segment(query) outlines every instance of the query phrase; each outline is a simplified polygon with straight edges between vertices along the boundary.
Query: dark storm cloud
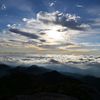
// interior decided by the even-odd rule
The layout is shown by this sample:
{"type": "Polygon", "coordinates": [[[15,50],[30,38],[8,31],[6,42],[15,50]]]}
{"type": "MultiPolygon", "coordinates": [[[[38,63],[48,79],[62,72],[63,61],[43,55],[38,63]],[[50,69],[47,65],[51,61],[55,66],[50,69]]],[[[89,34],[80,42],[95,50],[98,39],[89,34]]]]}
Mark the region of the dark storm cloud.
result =
{"type": "Polygon", "coordinates": [[[36,36],[33,32],[32,34],[27,32],[22,31],[18,29],[12,28],[9,29],[10,32],[14,32],[14,33],[22,35],[33,39],[38,39],[39,37],[37,34],[36,36]]]}

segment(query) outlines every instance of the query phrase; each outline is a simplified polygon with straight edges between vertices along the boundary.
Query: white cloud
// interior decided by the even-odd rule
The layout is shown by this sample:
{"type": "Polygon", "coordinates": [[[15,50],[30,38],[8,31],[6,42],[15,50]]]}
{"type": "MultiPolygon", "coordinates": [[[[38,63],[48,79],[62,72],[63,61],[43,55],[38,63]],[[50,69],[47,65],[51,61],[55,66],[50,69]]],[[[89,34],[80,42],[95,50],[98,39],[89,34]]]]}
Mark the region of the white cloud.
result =
{"type": "Polygon", "coordinates": [[[76,16],[74,13],[73,15],[68,13],[66,14],[58,12],[60,11],[56,11],[52,13],[50,13],[41,11],[37,14],[37,18],[36,19],[30,18],[32,19],[23,18],[23,21],[27,23],[27,27],[30,27],[42,29],[50,29],[52,25],[53,26],[59,26],[59,25],[63,27],[70,28],[77,30],[82,30],[80,29],[85,28],[85,25],[82,25],[77,22],[77,19],[81,18],[79,17],[81,16],[76,16]],[[48,24],[48,28],[47,25],[46,24],[48,24]]]}
{"type": "Polygon", "coordinates": [[[75,5],[78,7],[82,8],[84,6],[80,5],[75,5]]]}
{"type": "Polygon", "coordinates": [[[79,17],[81,16],[76,16],[74,13],[73,15],[68,13],[69,14],[66,14],[67,21],[71,20],[75,20],[77,23],[77,19],[81,18],[79,17]]]}
{"type": "Polygon", "coordinates": [[[9,25],[8,23],[7,27],[11,27],[10,23],[9,25]]]}
{"type": "Polygon", "coordinates": [[[32,19],[23,18],[22,20],[28,23],[36,22],[36,20],[32,18],[32,19]]]}
{"type": "Polygon", "coordinates": [[[2,10],[6,10],[6,5],[4,4],[2,4],[1,8],[2,10]]]}
{"type": "Polygon", "coordinates": [[[50,7],[54,5],[54,3],[49,3],[49,5],[50,7]]]}
{"type": "Polygon", "coordinates": [[[29,19],[24,18],[21,20],[26,21],[29,19]]]}
{"type": "Polygon", "coordinates": [[[53,26],[59,25],[63,27],[66,27],[73,30],[77,30],[82,31],[86,30],[86,28],[81,26],[82,24],[83,23],[78,23],[77,20],[78,18],[79,20],[80,16],[76,16],[74,13],[73,15],[68,13],[67,14],[61,13],[58,11],[51,13],[44,12],[40,11],[37,15],[37,17],[38,21],[39,21],[44,24],[49,25],[55,25],[53,26]]]}
{"type": "Polygon", "coordinates": [[[15,24],[11,25],[9,24],[6,26],[10,28],[11,27],[17,27],[17,25],[15,24]]]}

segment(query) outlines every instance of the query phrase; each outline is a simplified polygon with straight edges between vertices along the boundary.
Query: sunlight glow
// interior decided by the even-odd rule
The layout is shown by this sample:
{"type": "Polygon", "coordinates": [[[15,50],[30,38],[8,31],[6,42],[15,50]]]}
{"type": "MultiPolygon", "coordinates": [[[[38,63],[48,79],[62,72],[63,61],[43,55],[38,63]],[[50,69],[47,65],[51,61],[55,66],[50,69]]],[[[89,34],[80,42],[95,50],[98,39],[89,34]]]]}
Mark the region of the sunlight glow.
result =
{"type": "Polygon", "coordinates": [[[56,31],[49,31],[48,36],[49,38],[56,39],[60,39],[61,37],[61,33],[60,33],[56,31]]]}
{"type": "Polygon", "coordinates": [[[48,33],[48,37],[54,39],[62,39],[61,34],[61,32],[58,32],[56,27],[53,28],[53,29],[47,32],[48,33]]]}

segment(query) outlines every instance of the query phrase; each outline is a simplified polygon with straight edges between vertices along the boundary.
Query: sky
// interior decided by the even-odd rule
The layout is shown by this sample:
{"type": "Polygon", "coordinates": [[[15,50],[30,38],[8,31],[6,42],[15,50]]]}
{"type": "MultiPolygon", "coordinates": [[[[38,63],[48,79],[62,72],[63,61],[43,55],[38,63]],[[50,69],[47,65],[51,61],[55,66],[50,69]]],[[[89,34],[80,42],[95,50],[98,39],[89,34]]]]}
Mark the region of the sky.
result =
{"type": "Polygon", "coordinates": [[[3,53],[3,52],[8,53],[40,53],[69,54],[80,54],[99,55],[100,53],[100,0],[0,0],[0,52],[3,53]]]}

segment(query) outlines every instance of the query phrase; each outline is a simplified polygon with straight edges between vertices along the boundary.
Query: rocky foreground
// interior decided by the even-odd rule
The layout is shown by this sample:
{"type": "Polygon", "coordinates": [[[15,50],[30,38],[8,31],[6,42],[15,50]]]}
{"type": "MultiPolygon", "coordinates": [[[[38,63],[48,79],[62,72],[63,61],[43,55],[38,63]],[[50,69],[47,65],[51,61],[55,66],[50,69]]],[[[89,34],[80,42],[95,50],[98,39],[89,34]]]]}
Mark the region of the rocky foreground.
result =
{"type": "Polygon", "coordinates": [[[76,98],[64,95],[51,93],[39,93],[37,94],[29,95],[25,96],[27,95],[22,95],[18,96],[18,99],[16,100],[79,100],[77,99],[76,98]]]}

